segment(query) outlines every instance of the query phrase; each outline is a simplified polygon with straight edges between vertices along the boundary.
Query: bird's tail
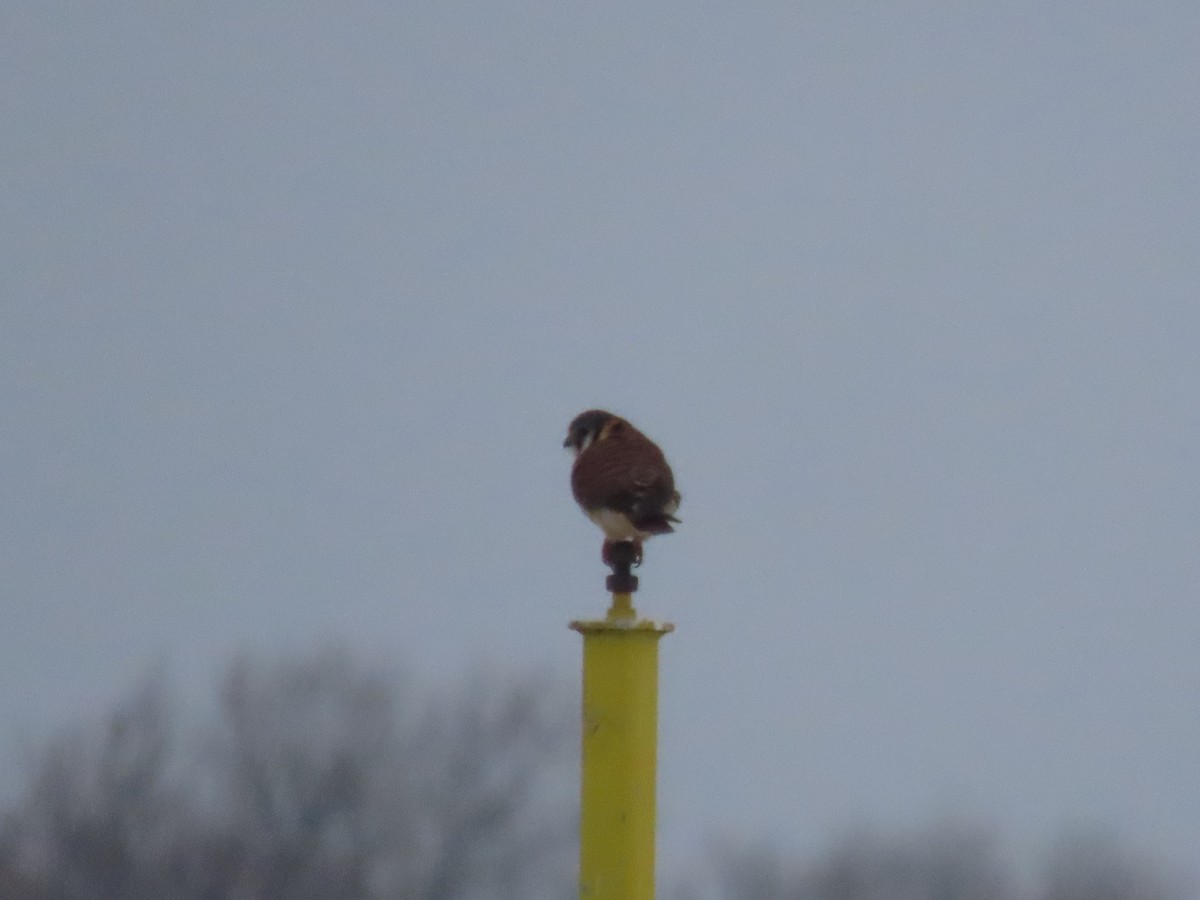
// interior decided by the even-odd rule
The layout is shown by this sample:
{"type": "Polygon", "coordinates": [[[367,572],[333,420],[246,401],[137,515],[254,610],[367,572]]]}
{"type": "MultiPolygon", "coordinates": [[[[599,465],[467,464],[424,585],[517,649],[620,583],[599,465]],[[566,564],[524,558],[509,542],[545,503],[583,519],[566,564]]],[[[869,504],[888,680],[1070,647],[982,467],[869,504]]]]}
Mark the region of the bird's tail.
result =
{"type": "Polygon", "coordinates": [[[660,514],[643,517],[634,523],[637,530],[652,534],[658,534],[673,533],[672,523],[680,523],[681,520],[670,514],[660,514]]]}

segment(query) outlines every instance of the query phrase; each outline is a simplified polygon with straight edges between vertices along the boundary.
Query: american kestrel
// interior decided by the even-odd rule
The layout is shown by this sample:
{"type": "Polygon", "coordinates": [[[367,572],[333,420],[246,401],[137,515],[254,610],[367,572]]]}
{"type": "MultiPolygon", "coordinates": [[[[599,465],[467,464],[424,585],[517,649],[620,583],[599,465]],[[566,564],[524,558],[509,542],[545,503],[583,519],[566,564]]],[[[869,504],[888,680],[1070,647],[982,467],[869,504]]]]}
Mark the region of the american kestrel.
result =
{"type": "Polygon", "coordinates": [[[591,410],[579,414],[570,424],[563,446],[572,448],[576,456],[571,475],[572,494],[584,511],[606,534],[601,557],[609,565],[612,544],[626,541],[633,545],[636,565],[642,560],[642,541],[653,535],[673,532],[672,524],[681,521],[674,516],[682,497],[675,489],[672,471],[659,447],[627,421],[607,411],[591,410]]]}

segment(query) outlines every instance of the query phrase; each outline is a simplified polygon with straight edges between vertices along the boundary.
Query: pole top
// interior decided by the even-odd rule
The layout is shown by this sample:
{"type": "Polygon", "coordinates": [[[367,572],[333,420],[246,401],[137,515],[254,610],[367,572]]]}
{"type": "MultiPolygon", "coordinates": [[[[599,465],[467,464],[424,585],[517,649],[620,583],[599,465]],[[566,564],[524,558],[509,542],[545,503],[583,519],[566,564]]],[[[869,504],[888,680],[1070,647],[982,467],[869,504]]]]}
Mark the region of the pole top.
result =
{"type": "Polygon", "coordinates": [[[572,629],[584,634],[611,631],[633,631],[648,632],[660,635],[674,631],[674,624],[639,619],[631,598],[638,586],[638,578],[632,574],[632,568],[640,563],[640,547],[631,541],[610,543],[606,549],[605,559],[613,573],[606,578],[606,588],[612,595],[612,603],[603,620],[574,621],[569,624],[572,629]]]}
{"type": "Polygon", "coordinates": [[[606,589],[615,595],[624,594],[632,594],[638,590],[638,578],[632,574],[632,567],[640,561],[637,545],[630,541],[623,541],[610,544],[607,556],[607,560],[613,572],[606,578],[606,589]]]}

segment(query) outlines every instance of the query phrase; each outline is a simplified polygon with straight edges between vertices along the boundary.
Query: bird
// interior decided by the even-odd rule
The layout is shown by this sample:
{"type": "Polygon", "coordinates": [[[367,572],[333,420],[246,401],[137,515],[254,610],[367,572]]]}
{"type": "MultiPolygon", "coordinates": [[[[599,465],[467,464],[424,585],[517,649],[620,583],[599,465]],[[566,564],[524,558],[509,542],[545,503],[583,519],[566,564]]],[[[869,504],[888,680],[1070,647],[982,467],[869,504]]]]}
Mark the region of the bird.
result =
{"type": "Polygon", "coordinates": [[[627,542],[633,545],[635,566],[641,564],[643,552],[642,542],[653,535],[671,533],[680,521],[675,515],[682,497],[675,488],[673,473],[661,449],[628,421],[608,411],[593,408],[579,414],[571,421],[563,447],[573,449],[575,457],[571,472],[572,494],[584,513],[606,533],[601,555],[606,565],[612,565],[611,551],[614,544],[627,542]]]}

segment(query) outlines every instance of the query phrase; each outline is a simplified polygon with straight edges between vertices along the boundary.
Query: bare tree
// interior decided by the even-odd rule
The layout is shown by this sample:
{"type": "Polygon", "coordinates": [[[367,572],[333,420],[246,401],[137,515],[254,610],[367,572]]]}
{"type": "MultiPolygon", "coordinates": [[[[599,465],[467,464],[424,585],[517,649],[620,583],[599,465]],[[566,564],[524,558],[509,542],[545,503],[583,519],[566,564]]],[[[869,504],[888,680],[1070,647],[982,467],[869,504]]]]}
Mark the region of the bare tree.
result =
{"type": "Polygon", "coordinates": [[[230,857],[239,863],[235,881],[236,890],[250,897],[327,897],[335,894],[350,900],[368,896],[366,877],[377,847],[371,834],[372,814],[383,793],[405,787],[385,780],[397,748],[394,687],[381,673],[358,670],[346,654],[326,651],[311,658],[269,665],[242,658],[234,664],[220,691],[220,719],[209,740],[215,779],[211,806],[217,829],[237,839],[230,857]]]}
{"type": "Polygon", "coordinates": [[[410,757],[433,776],[419,782],[417,808],[424,812],[416,823],[420,866],[405,878],[397,896],[441,900],[459,897],[525,897],[537,892],[537,885],[563,884],[563,875],[574,868],[576,783],[573,769],[564,763],[574,759],[577,715],[569,713],[570,728],[560,728],[561,716],[548,717],[546,708],[565,709],[562,694],[547,697],[545,680],[531,678],[501,691],[478,674],[460,704],[436,703],[427,708],[410,757]],[[508,835],[509,839],[497,841],[495,835],[508,835]]]}
{"type": "Polygon", "coordinates": [[[568,700],[547,678],[474,680],[465,690],[412,699],[388,673],[359,666],[344,652],[329,651],[275,664],[244,658],[234,664],[220,686],[218,719],[203,726],[190,754],[174,729],[161,677],[151,678],[96,731],[79,730],[50,744],[21,803],[6,813],[0,836],[0,895],[7,900],[144,900],[300,900],[335,897],[351,900],[481,900],[505,897],[560,897],[573,860],[573,782],[567,767],[576,718],[568,700]]]}
{"type": "Polygon", "coordinates": [[[863,832],[849,837],[827,854],[807,864],[786,865],[777,850],[760,847],[723,848],[714,855],[717,896],[724,900],[1181,900],[1187,896],[1179,880],[1173,880],[1136,861],[1113,840],[1068,839],[1054,849],[1036,885],[1029,887],[1015,874],[1016,866],[1002,864],[988,831],[971,827],[947,826],[908,835],[882,837],[863,832]]]}
{"type": "Polygon", "coordinates": [[[1182,877],[1168,873],[1120,844],[1113,835],[1101,831],[1087,830],[1066,836],[1052,847],[1046,858],[1039,900],[1180,900],[1187,895],[1187,886],[1182,877]]]}
{"type": "Polygon", "coordinates": [[[186,800],[170,769],[173,743],[162,674],[147,678],[111,715],[97,734],[77,728],[50,743],[21,805],[6,816],[3,845],[10,869],[35,896],[63,900],[104,896],[113,898],[180,897],[167,861],[168,849],[191,829],[186,800]]]}
{"type": "Polygon", "coordinates": [[[997,862],[989,835],[979,830],[945,828],[904,838],[882,839],[864,831],[842,842],[830,853],[807,866],[784,866],[777,851],[761,848],[726,849],[716,858],[722,897],[731,900],[928,900],[1006,900],[1009,896],[1006,878],[997,862]]]}

